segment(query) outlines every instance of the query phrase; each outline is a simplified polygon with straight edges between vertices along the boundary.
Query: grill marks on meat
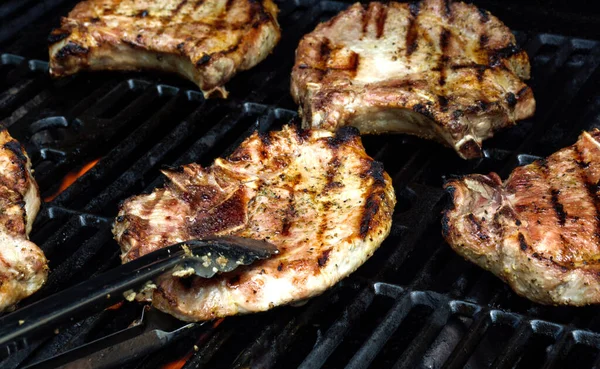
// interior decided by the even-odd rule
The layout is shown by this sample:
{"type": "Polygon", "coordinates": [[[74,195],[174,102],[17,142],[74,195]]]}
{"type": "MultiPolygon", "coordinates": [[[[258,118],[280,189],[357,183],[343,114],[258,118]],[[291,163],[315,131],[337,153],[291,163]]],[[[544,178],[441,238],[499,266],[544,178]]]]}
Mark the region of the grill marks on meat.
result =
{"type": "Polygon", "coordinates": [[[47,279],[47,261],[42,251],[33,243],[28,240],[28,235],[40,206],[40,199],[37,185],[31,173],[31,163],[23,148],[17,141],[13,139],[4,127],[0,126],[0,312],[11,307],[22,299],[32,294],[40,288],[47,279]]]}
{"type": "Polygon", "coordinates": [[[372,2],[366,6],[355,4],[328,21],[319,25],[302,39],[296,51],[296,60],[292,75],[291,94],[300,106],[304,127],[332,129],[345,125],[355,126],[363,133],[378,133],[393,132],[413,134],[442,142],[453,147],[463,159],[482,156],[481,142],[496,131],[532,115],[535,109],[535,101],[531,89],[522,81],[529,78],[529,61],[526,53],[515,46],[515,38],[507,27],[491,14],[468,4],[438,0],[425,0],[411,4],[391,2],[387,4],[372,2]]]}
{"type": "Polygon", "coordinates": [[[600,129],[589,132],[584,132],[576,143],[555,153],[546,159],[516,169],[504,183],[493,173],[487,176],[477,174],[450,181],[444,186],[452,192],[453,207],[444,214],[446,240],[461,255],[502,278],[519,294],[539,303],[581,306],[600,302],[600,214],[600,129]]]}
{"type": "Polygon", "coordinates": [[[250,69],[264,59],[279,41],[280,31],[277,21],[277,8],[271,0],[235,0],[231,1],[219,0],[196,1],[162,0],[153,2],[126,0],[85,0],[78,4],[61,22],[61,27],[53,30],[49,37],[50,73],[54,76],[65,76],[84,70],[125,70],[156,69],[180,74],[196,83],[207,97],[213,93],[226,97],[228,92],[222,86],[239,71],[250,69]]]}
{"type": "Polygon", "coordinates": [[[228,159],[218,159],[208,168],[193,163],[176,169],[162,170],[169,180],[166,186],[147,195],[136,196],[124,202],[112,230],[123,251],[122,258],[126,262],[159,248],[189,239],[215,234],[232,234],[244,237],[267,240],[278,246],[280,252],[277,256],[208,280],[194,277],[184,280],[166,276],[157,281],[157,288],[152,297],[154,306],[184,320],[203,320],[230,315],[261,311],[280,305],[309,298],[321,293],[355,270],[370,257],[389,233],[395,197],[389,176],[385,173],[381,164],[373,161],[365,152],[356,128],[346,127],[335,133],[323,130],[304,131],[287,125],[280,131],[251,135],[228,159]]]}

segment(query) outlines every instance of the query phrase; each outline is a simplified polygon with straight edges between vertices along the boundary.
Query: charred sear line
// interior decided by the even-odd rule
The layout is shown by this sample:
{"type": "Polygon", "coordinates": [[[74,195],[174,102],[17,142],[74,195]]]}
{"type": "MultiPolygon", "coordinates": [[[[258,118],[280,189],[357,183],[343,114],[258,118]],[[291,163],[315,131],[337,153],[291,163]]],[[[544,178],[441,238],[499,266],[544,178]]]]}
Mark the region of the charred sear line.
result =
{"type": "Polygon", "coordinates": [[[365,203],[363,211],[359,229],[360,237],[365,239],[371,228],[371,225],[375,216],[378,212],[380,207],[380,202],[381,198],[380,194],[372,191],[372,189],[365,203]]]}
{"type": "Polygon", "coordinates": [[[483,153],[480,143],[479,145],[475,140],[471,139],[464,143],[459,147],[459,151],[466,157],[472,157],[470,158],[480,157],[484,154],[483,153]]]}
{"type": "Polygon", "coordinates": [[[600,245],[600,197],[598,196],[598,192],[600,189],[600,183],[595,183],[595,184],[591,182],[587,173],[590,163],[584,161],[582,153],[575,144],[575,149],[577,157],[577,163],[580,170],[580,176],[581,180],[585,187],[591,202],[594,205],[595,211],[596,228],[595,235],[600,245]]]}
{"type": "Polygon", "coordinates": [[[418,1],[416,2],[411,2],[409,5],[409,10],[412,17],[415,18],[419,14],[421,3],[422,2],[418,1]]]}
{"type": "Polygon", "coordinates": [[[326,192],[335,188],[343,187],[342,183],[334,181],[337,174],[341,165],[338,155],[337,151],[335,151],[332,158],[328,164],[328,167],[326,175],[326,183],[323,191],[326,192]]]}
{"type": "Polygon", "coordinates": [[[439,82],[441,86],[445,85],[446,81],[446,65],[449,59],[448,55],[447,55],[449,43],[451,35],[450,31],[445,28],[443,28],[440,34],[440,40],[441,54],[440,59],[438,63],[438,68],[440,73],[439,82]]]}
{"type": "Polygon", "coordinates": [[[417,38],[418,38],[417,19],[419,13],[420,7],[420,2],[416,3],[411,3],[409,6],[411,17],[409,18],[409,22],[407,30],[405,43],[406,47],[406,55],[409,56],[417,49],[418,45],[417,38]]]}
{"type": "MultiPolygon", "coordinates": [[[[450,69],[455,70],[463,69],[467,69],[471,68],[476,70],[477,79],[480,83],[483,79],[485,71],[489,68],[488,66],[474,63],[469,63],[467,64],[458,64],[452,65],[451,64],[450,69]]],[[[435,68],[435,70],[440,70],[440,68],[435,68]]]]}
{"type": "Polygon", "coordinates": [[[447,209],[442,215],[441,221],[442,233],[443,237],[448,237],[452,228],[450,224],[450,219],[448,214],[450,210],[451,209],[447,209]]]}
{"type": "Polygon", "coordinates": [[[301,122],[297,116],[292,119],[297,121],[293,125],[296,133],[297,139],[299,143],[303,143],[310,139],[311,131],[308,129],[304,129],[300,126],[301,122]]]}
{"type": "Polygon", "coordinates": [[[360,175],[362,187],[366,188],[367,195],[359,225],[359,233],[361,238],[365,239],[371,229],[374,218],[379,211],[380,207],[380,203],[384,200],[384,195],[380,190],[385,187],[385,174],[382,163],[374,161],[371,161],[360,175]]]}
{"type": "Polygon", "coordinates": [[[87,55],[89,51],[90,50],[78,44],[71,41],[70,41],[56,53],[55,57],[58,59],[62,59],[69,56],[80,56],[87,55]]]}
{"type": "Polygon", "coordinates": [[[293,193],[293,191],[289,199],[288,205],[285,211],[285,215],[282,224],[282,229],[281,233],[283,236],[287,236],[290,234],[290,230],[291,226],[292,225],[295,218],[296,213],[295,208],[295,203],[293,193]]]}
{"type": "Polygon", "coordinates": [[[485,49],[489,40],[489,36],[487,34],[483,33],[482,33],[479,38],[479,44],[480,48],[485,49]]]}
{"type": "Polygon", "coordinates": [[[516,97],[514,93],[510,92],[508,92],[505,96],[506,103],[507,103],[509,107],[514,108],[518,102],[516,97]]]}
{"type": "Polygon", "coordinates": [[[165,164],[161,165],[161,170],[164,171],[172,172],[177,173],[182,173],[186,170],[185,169],[183,166],[173,166],[165,164]]]}
{"type": "Polygon", "coordinates": [[[362,21],[362,33],[363,35],[366,34],[370,17],[370,12],[371,6],[367,6],[369,7],[366,9],[363,8],[361,23],[362,21]]]}
{"type": "Polygon", "coordinates": [[[525,94],[529,89],[529,88],[530,87],[526,86],[522,88],[517,92],[516,96],[519,98],[525,94]]]}
{"type": "Polygon", "coordinates": [[[444,0],[444,14],[447,18],[451,18],[452,16],[451,1],[449,0],[444,0]]]}
{"type": "Polygon", "coordinates": [[[475,232],[477,237],[481,240],[485,240],[489,239],[489,237],[483,230],[481,223],[480,224],[472,213],[467,216],[467,217],[469,221],[475,228],[475,232]]]}
{"type": "Polygon", "coordinates": [[[121,39],[121,43],[122,41],[125,45],[126,44],[135,49],[144,49],[144,45],[140,44],[141,43],[130,41],[132,40],[124,39],[125,38],[121,39]]]}
{"type": "Polygon", "coordinates": [[[438,101],[441,111],[444,112],[448,111],[448,99],[444,96],[438,96],[438,101]]]}
{"type": "Polygon", "coordinates": [[[456,189],[453,185],[445,185],[444,189],[446,194],[446,203],[444,208],[444,212],[448,212],[454,209],[455,209],[455,205],[454,201],[456,189]]]}
{"type": "Polygon", "coordinates": [[[507,59],[521,52],[520,48],[513,44],[508,46],[500,49],[494,50],[490,52],[489,59],[489,67],[497,67],[501,65],[504,59],[507,59]]]}
{"type": "Polygon", "coordinates": [[[336,149],[340,146],[353,140],[357,137],[359,137],[360,133],[358,129],[354,127],[350,126],[343,126],[336,131],[333,137],[328,137],[327,142],[330,147],[336,149]]]}
{"type": "Polygon", "coordinates": [[[487,111],[490,107],[491,103],[482,100],[478,100],[477,99],[476,104],[473,108],[474,108],[474,112],[479,111],[483,112],[487,111]]]}
{"type": "Polygon", "coordinates": [[[49,45],[59,42],[65,39],[71,35],[71,32],[69,31],[58,29],[54,29],[50,35],[49,35],[47,40],[49,45]]]}
{"type": "Polygon", "coordinates": [[[27,158],[23,152],[21,146],[18,142],[13,140],[13,141],[6,142],[3,147],[8,150],[9,150],[14,153],[20,163],[23,164],[27,162],[27,158]]]}
{"type": "Polygon", "coordinates": [[[161,201],[164,195],[165,191],[160,191],[158,192],[157,192],[154,199],[153,200],[149,200],[139,211],[141,217],[144,218],[149,218],[159,202],[161,201]]]}
{"type": "Polygon", "coordinates": [[[547,174],[548,169],[547,164],[548,166],[547,159],[548,158],[542,158],[535,161],[533,162],[537,164],[537,165],[543,172],[547,174]]]}
{"type": "Polygon", "coordinates": [[[236,285],[240,282],[241,278],[242,277],[239,274],[235,275],[227,280],[227,285],[231,287],[236,285]]]}
{"type": "Polygon", "coordinates": [[[328,201],[323,203],[322,208],[323,211],[321,215],[321,220],[318,227],[316,235],[316,242],[317,244],[321,244],[323,239],[323,235],[326,229],[327,229],[328,221],[327,214],[331,208],[332,204],[330,201],[328,201]]]}
{"type": "Polygon", "coordinates": [[[322,62],[325,67],[326,63],[330,56],[332,50],[331,48],[329,39],[326,38],[321,42],[319,51],[321,60],[322,62]]]}
{"type": "Polygon", "coordinates": [[[560,202],[558,197],[560,193],[560,191],[556,189],[551,189],[551,201],[556,214],[560,225],[563,226],[565,225],[567,215],[565,211],[564,212],[564,207],[560,202]]]}
{"type": "Polygon", "coordinates": [[[353,79],[355,77],[358,70],[359,65],[360,61],[360,54],[353,53],[350,60],[347,71],[351,74],[353,79]]]}
{"type": "Polygon", "coordinates": [[[381,9],[377,18],[376,23],[376,38],[379,38],[378,39],[383,35],[385,24],[387,17],[387,6],[381,6],[381,9]]]}
{"type": "Polygon", "coordinates": [[[160,283],[158,285],[157,283],[157,288],[154,293],[156,293],[160,294],[165,301],[171,306],[175,308],[179,305],[177,299],[172,296],[168,291],[164,289],[160,283]]]}
{"type": "Polygon", "coordinates": [[[485,23],[489,21],[489,12],[483,9],[479,8],[477,8],[480,18],[481,23],[485,23]]]}
{"type": "Polygon", "coordinates": [[[183,0],[179,2],[179,3],[173,11],[172,14],[172,16],[174,16],[178,14],[186,3],[189,1],[187,0],[183,0]]]}
{"type": "Polygon", "coordinates": [[[272,143],[271,136],[269,132],[265,132],[259,131],[258,134],[260,140],[263,146],[264,144],[265,148],[266,149],[272,145],[272,143]]]}
{"type": "Polygon", "coordinates": [[[211,213],[202,218],[198,221],[192,218],[188,224],[188,233],[194,237],[204,237],[208,235],[212,235],[217,233],[240,225],[245,222],[246,210],[245,206],[246,202],[245,196],[241,191],[237,191],[234,195],[213,209],[211,209],[211,213]]]}
{"type": "Polygon", "coordinates": [[[423,104],[418,103],[420,104],[415,104],[412,109],[415,112],[423,115],[433,120],[435,118],[434,117],[431,111],[423,104]]]}
{"type": "Polygon", "coordinates": [[[219,54],[223,55],[227,55],[234,52],[238,50],[240,45],[239,43],[243,41],[241,40],[239,40],[237,44],[234,45],[223,51],[219,52],[219,54]]]}
{"type": "Polygon", "coordinates": [[[207,54],[205,54],[196,62],[196,66],[199,67],[208,63],[211,59],[212,58],[211,55],[207,54]]]}
{"type": "MultiPolygon", "coordinates": [[[[248,19],[254,19],[258,13],[259,16],[258,19],[259,17],[258,23],[265,21],[265,14],[264,8],[260,0],[249,0],[250,6],[250,8],[248,14],[248,19]]],[[[253,28],[257,26],[256,22],[253,26],[253,28]]],[[[267,17],[266,17],[267,20],[269,18],[267,17]]]]}
{"type": "Polygon", "coordinates": [[[443,28],[440,34],[440,45],[442,53],[442,57],[444,57],[447,51],[448,46],[451,33],[445,28],[443,28]]]}
{"type": "Polygon", "coordinates": [[[369,168],[362,174],[361,173],[361,178],[365,179],[366,178],[373,178],[373,186],[381,187],[385,187],[385,181],[384,172],[385,174],[383,163],[376,161],[371,161],[369,168]]]}
{"type": "Polygon", "coordinates": [[[331,250],[329,248],[328,250],[324,250],[321,254],[317,259],[318,266],[321,268],[325,266],[327,264],[331,250]]]}
{"type": "Polygon", "coordinates": [[[480,82],[482,82],[484,77],[487,66],[479,66],[477,69],[477,80],[480,82]]]}
{"type": "Polygon", "coordinates": [[[526,251],[528,249],[528,245],[523,234],[520,231],[518,234],[518,239],[520,247],[520,248],[522,251],[526,251]]]}
{"type": "MultiPolygon", "coordinates": [[[[576,161],[576,163],[579,167],[581,169],[586,169],[589,167],[590,163],[591,162],[584,162],[582,158],[579,159],[581,160],[576,161]]],[[[587,183],[587,177],[584,172],[582,175],[582,180],[583,178],[585,182],[583,183],[587,183]]]]}

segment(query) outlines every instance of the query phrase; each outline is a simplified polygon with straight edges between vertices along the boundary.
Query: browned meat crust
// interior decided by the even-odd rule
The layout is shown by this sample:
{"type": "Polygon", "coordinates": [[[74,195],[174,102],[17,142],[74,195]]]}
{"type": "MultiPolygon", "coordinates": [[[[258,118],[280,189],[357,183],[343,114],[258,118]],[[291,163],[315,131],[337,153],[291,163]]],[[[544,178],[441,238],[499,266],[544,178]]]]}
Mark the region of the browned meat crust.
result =
{"type": "Polygon", "coordinates": [[[178,73],[196,83],[207,97],[214,91],[226,98],[227,93],[222,86],[239,71],[246,70],[263,61],[279,40],[280,30],[277,21],[277,6],[270,0],[213,0],[201,1],[169,0],[151,1],[117,0],[85,0],[78,4],[61,22],[61,27],[53,30],[49,37],[50,71],[51,76],[62,76],[76,73],[82,70],[126,70],[155,69],[178,73]]]}
{"type": "Polygon", "coordinates": [[[600,303],[600,129],[589,132],[584,132],[576,143],[555,153],[546,159],[516,169],[503,184],[496,174],[484,175],[471,175],[449,181],[445,186],[453,196],[453,208],[447,210],[443,218],[444,236],[455,251],[483,268],[491,271],[505,281],[519,294],[541,304],[580,305],[600,303]]]}
{"type": "Polygon", "coordinates": [[[37,291],[45,282],[47,275],[47,262],[42,251],[33,243],[28,240],[28,235],[40,206],[39,192],[35,181],[31,174],[31,164],[26,153],[19,143],[11,137],[7,130],[0,125],[0,311],[10,308],[19,301],[37,291]]]}
{"type": "Polygon", "coordinates": [[[251,135],[228,159],[218,159],[208,168],[193,164],[162,172],[170,179],[165,188],[155,190],[151,194],[132,197],[122,205],[112,231],[123,250],[122,259],[126,262],[164,246],[190,239],[212,235],[232,234],[255,239],[265,239],[278,246],[280,253],[274,257],[209,280],[196,277],[182,279],[166,276],[158,280],[152,299],[155,306],[183,320],[203,320],[230,315],[261,311],[280,305],[309,298],[321,293],[355,270],[370,257],[389,233],[395,198],[390,179],[380,163],[373,161],[365,152],[356,128],[347,127],[335,133],[322,130],[303,131],[286,125],[282,131],[251,135]]]}
{"type": "Polygon", "coordinates": [[[344,125],[354,125],[363,133],[378,133],[393,132],[414,134],[425,138],[434,139],[453,147],[463,159],[482,156],[481,142],[499,129],[513,125],[518,120],[532,116],[536,107],[532,91],[522,80],[529,78],[530,68],[527,54],[516,46],[514,36],[502,22],[488,12],[468,4],[438,0],[425,0],[417,3],[370,3],[367,7],[357,3],[321,25],[302,39],[296,51],[296,60],[292,75],[291,94],[300,105],[304,127],[331,129],[344,125]]]}

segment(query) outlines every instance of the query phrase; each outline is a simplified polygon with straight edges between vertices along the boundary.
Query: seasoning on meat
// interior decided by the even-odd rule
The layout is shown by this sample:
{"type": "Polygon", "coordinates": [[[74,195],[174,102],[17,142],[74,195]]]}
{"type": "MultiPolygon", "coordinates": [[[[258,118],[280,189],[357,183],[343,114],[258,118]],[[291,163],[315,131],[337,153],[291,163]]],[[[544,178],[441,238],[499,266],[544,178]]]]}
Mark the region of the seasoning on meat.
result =
{"type": "Polygon", "coordinates": [[[38,188],[31,172],[31,163],[25,151],[17,141],[11,137],[8,131],[0,125],[0,311],[10,308],[19,301],[37,291],[46,281],[48,270],[47,261],[41,249],[29,240],[28,236],[41,203],[38,188]]]}
{"type": "Polygon", "coordinates": [[[277,19],[278,7],[270,0],[257,1],[249,0],[217,0],[195,1],[168,0],[150,1],[116,0],[85,0],[78,4],[61,22],[61,27],[53,30],[49,37],[50,71],[51,76],[65,76],[84,70],[129,70],[152,69],[178,73],[196,83],[207,97],[213,93],[226,97],[228,92],[222,86],[239,71],[250,69],[264,59],[279,41],[280,31],[277,19]]]}
{"type": "Polygon", "coordinates": [[[516,46],[516,41],[510,30],[493,15],[470,4],[440,0],[425,0],[420,2],[384,4],[373,2],[365,6],[357,3],[328,21],[317,26],[314,31],[304,36],[297,49],[292,76],[291,94],[300,107],[304,127],[331,129],[346,125],[356,126],[363,133],[407,133],[438,141],[454,148],[462,158],[482,157],[482,141],[499,129],[513,125],[518,120],[532,116],[536,107],[532,91],[523,81],[529,78],[530,70],[528,55],[516,46]]]}
{"type": "Polygon", "coordinates": [[[555,153],[547,158],[515,169],[504,184],[495,173],[484,175],[474,174],[451,180],[444,185],[452,197],[452,204],[443,217],[442,225],[445,238],[455,251],[467,259],[498,276],[512,287],[518,294],[542,304],[571,305],[578,306],[600,302],[600,131],[596,129],[591,132],[584,132],[576,143],[555,153]]]}
{"type": "Polygon", "coordinates": [[[211,166],[204,168],[195,163],[162,171],[168,178],[167,185],[149,194],[132,197],[123,203],[112,231],[122,248],[123,263],[162,247],[181,241],[213,235],[231,234],[254,239],[264,239],[276,245],[281,253],[272,258],[208,279],[193,276],[183,279],[167,275],[156,281],[157,288],[151,296],[154,306],[184,320],[204,320],[231,315],[262,311],[284,304],[296,302],[320,294],[354,271],[370,257],[389,233],[396,199],[390,179],[382,165],[366,155],[356,128],[344,127],[335,133],[323,130],[303,130],[287,125],[281,131],[251,134],[228,159],[217,159],[211,166]]]}

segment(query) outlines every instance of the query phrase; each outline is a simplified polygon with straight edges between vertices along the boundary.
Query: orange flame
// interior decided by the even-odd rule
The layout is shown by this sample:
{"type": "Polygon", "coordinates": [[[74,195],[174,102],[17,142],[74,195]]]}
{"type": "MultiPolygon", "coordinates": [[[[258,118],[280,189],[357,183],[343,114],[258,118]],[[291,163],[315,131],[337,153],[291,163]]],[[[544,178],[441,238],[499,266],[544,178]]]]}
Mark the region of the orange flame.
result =
{"type": "Polygon", "coordinates": [[[181,369],[190,358],[192,355],[193,351],[190,351],[181,359],[165,364],[162,368],[163,369],[181,369]]]}
{"type": "Polygon", "coordinates": [[[221,318],[217,320],[213,323],[212,329],[214,329],[218,327],[224,320],[224,318],[221,318]]]}
{"type": "Polygon", "coordinates": [[[78,178],[82,176],[96,165],[100,159],[99,158],[89,162],[85,164],[78,170],[69,172],[63,179],[60,185],[58,190],[54,193],[43,199],[45,202],[49,202],[56,198],[60,194],[76,181],[78,178]]]}
{"type": "MultiPolygon", "coordinates": [[[[162,369],[181,369],[191,357],[193,353],[196,348],[193,350],[189,351],[185,356],[180,359],[175,360],[162,366],[162,369]]],[[[196,343],[198,344],[206,339],[209,333],[205,331],[199,338],[196,343]]],[[[217,320],[213,323],[212,328],[213,329],[217,328],[224,320],[223,318],[217,320]]]]}
{"type": "Polygon", "coordinates": [[[106,310],[117,310],[122,307],[123,303],[123,301],[119,302],[106,308],[106,310]]]}

